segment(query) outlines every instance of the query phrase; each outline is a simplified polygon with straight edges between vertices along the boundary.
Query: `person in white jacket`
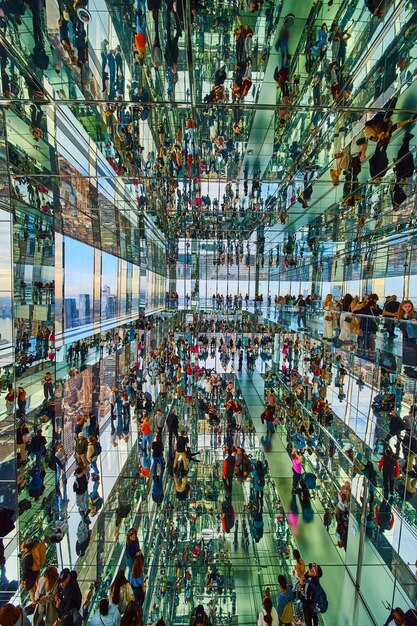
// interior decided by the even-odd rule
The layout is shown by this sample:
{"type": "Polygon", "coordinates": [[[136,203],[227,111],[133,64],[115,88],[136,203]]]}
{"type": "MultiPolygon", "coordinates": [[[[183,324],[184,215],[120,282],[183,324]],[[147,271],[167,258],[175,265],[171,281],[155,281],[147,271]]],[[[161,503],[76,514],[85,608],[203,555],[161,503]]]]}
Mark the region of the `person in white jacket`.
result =
{"type": "Polygon", "coordinates": [[[117,605],[111,604],[107,598],[103,598],[105,599],[100,600],[99,607],[98,611],[94,614],[91,620],[91,626],[119,626],[121,618],[117,605]]]}
{"type": "Polygon", "coordinates": [[[279,622],[278,615],[276,608],[273,606],[272,601],[269,595],[266,595],[263,601],[262,611],[260,612],[258,620],[258,626],[278,626],[279,622]]]}

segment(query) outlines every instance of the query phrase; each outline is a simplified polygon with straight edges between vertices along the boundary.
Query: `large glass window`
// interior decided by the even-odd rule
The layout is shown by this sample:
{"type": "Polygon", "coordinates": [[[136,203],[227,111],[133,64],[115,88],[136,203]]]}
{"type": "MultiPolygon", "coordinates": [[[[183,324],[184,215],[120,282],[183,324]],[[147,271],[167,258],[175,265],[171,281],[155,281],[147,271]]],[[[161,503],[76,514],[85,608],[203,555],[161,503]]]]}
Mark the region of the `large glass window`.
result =
{"type": "Polygon", "coordinates": [[[64,303],[65,327],[66,330],[92,324],[93,285],[94,267],[94,251],[91,247],[74,240],[66,237],[64,241],[65,266],[64,303]]]}
{"type": "Polygon", "coordinates": [[[118,259],[115,257],[103,252],[102,255],[102,274],[101,297],[101,309],[102,321],[116,317],[118,310],[118,293],[117,289],[118,275],[118,259]]]}

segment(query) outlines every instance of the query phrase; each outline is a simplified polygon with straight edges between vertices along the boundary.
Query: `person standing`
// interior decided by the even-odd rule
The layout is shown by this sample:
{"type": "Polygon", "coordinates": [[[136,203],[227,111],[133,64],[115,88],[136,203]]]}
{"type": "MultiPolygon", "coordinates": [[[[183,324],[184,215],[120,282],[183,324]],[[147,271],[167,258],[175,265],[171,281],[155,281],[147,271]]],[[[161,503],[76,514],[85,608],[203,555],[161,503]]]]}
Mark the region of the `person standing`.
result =
{"type": "Polygon", "coordinates": [[[333,297],[330,293],[326,297],[323,307],[324,315],[324,322],[323,339],[328,340],[333,340],[333,313],[335,308],[334,306],[333,297]]]}
{"type": "Polygon", "coordinates": [[[179,422],[177,412],[174,407],[169,414],[167,418],[166,424],[168,429],[169,441],[169,448],[172,449],[173,443],[173,438],[178,439],[178,432],[179,422]]]}
{"type": "Polygon", "coordinates": [[[110,416],[112,420],[115,418],[115,410],[117,402],[117,398],[116,393],[117,390],[114,386],[111,390],[111,391],[109,399],[110,405],[110,416]]]}
{"type": "Polygon", "coordinates": [[[53,397],[53,378],[50,372],[46,372],[44,377],[42,381],[44,393],[44,398],[46,402],[48,399],[53,397]]]}
{"type": "Polygon", "coordinates": [[[177,440],[176,450],[173,465],[174,470],[177,466],[178,462],[181,457],[183,466],[186,471],[188,467],[187,462],[186,449],[189,442],[189,439],[185,430],[182,430],[180,435],[177,440]]]}
{"type": "Polygon", "coordinates": [[[390,444],[390,440],[394,437],[396,438],[396,447],[395,445],[397,456],[399,452],[402,439],[401,434],[405,429],[405,423],[400,416],[396,410],[392,410],[390,413],[389,431],[384,440],[384,442],[388,445],[390,444]]]}
{"type": "Polygon", "coordinates": [[[101,445],[96,436],[89,436],[88,439],[87,455],[87,460],[90,464],[93,471],[98,477],[100,473],[97,464],[98,457],[101,452],[101,445]]]}
{"type": "Polygon", "coordinates": [[[162,434],[165,424],[165,417],[163,411],[160,409],[158,409],[153,419],[153,424],[157,431],[157,433],[162,434]]]}
{"type": "Polygon", "coordinates": [[[26,400],[27,396],[26,392],[22,386],[18,386],[17,396],[17,400],[19,412],[19,417],[24,418],[26,411],[26,400]]]}
{"type": "Polygon", "coordinates": [[[56,606],[60,620],[62,620],[72,611],[80,611],[82,600],[82,594],[77,579],[77,572],[69,570],[68,568],[64,568],[61,572],[58,581],[58,591],[56,597],[56,606]]]}
{"type": "Polygon", "coordinates": [[[299,329],[308,327],[307,326],[306,319],[306,302],[302,295],[300,294],[295,304],[295,308],[296,306],[298,310],[298,327],[299,329]]]}
{"type": "Polygon", "coordinates": [[[30,443],[30,448],[31,452],[35,457],[36,461],[35,462],[35,470],[39,470],[40,466],[41,458],[44,453],[46,449],[47,440],[43,435],[41,429],[38,429],[36,435],[33,436],[30,443]]]}
{"type": "Polygon", "coordinates": [[[129,581],[131,584],[134,596],[136,601],[141,608],[145,598],[144,584],[145,580],[144,569],[144,559],[142,551],[139,549],[135,556],[129,581]]]}
{"type": "Polygon", "coordinates": [[[243,357],[243,350],[241,350],[239,351],[238,368],[238,372],[240,372],[242,371],[243,357]]]}
{"type": "Polygon", "coordinates": [[[302,459],[301,455],[296,451],[298,450],[293,449],[291,454],[291,458],[293,475],[293,488],[292,490],[294,494],[299,484],[302,472],[302,459]]]}
{"type": "Polygon", "coordinates": [[[265,596],[263,603],[262,609],[259,615],[258,620],[258,626],[278,626],[279,622],[278,619],[278,615],[277,611],[273,605],[270,596],[265,596]]]}
{"type": "Polygon", "coordinates": [[[232,493],[232,488],[233,480],[235,465],[235,457],[233,454],[232,450],[228,447],[224,461],[223,466],[223,484],[225,491],[226,498],[231,497],[232,493]]]}
{"type": "Polygon", "coordinates": [[[87,459],[87,455],[86,457],[88,446],[88,440],[84,437],[83,432],[79,432],[77,437],[77,441],[75,447],[75,453],[76,459],[78,464],[82,464],[84,466],[88,466],[87,459]]]}
{"type": "Polygon", "coordinates": [[[279,574],[278,579],[278,583],[279,587],[278,596],[277,612],[280,626],[291,626],[294,618],[293,603],[294,595],[291,586],[287,582],[285,576],[279,574]]]}
{"type": "Polygon", "coordinates": [[[391,448],[386,448],[384,454],[381,458],[378,465],[379,470],[382,471],[383,479],[384,493],[384,497],[387,501],[391,495],[392,496],[394,492],[394,483],[395,479],[399,477],[400,473],[400,469],[398,460],[393,454],[391,448]]]}
{"type": "Polygon", "coordinates": [[[26,458],[26,444],[28,441],[29,430],[27,426],[24,421],[21,422],[16,430],[16,442],[19,453],[19,459],[20,463],[26,463],[27,459],[26,458]]]}
{"type": "Polygon", "coordinates": [[[15,408],[15,394],[14,389],[12,384],[8,384],[8,392],[5,397],[6,405],[6,411],[8,416],[10,416],[14,414],[15,408]]]}
{"type": "Polygon", "coordinates": [[[88,489],[88,481],[86,473],[83,468],[80,467],[75,470],[75,480],[73,486],[73,490],[76,495],[76,504],[81,515],[85,515],[88,507],[88,497],[87,493],[88,489]]]}
{"type": "Polygon", "coordinates": [[[392,341],[395,337],[395,325],[394,321],[397,317],[398,310],[400,306],[396,295],[392,295],[387,297],[386,301],[383,308],[382,315],[384,319],[384,329],[388,334],[388,339],[392,341]]]}
{"type": "Polygon", "coordinates": [[[148,415],[146,413],[141,424],[140,429],[142,436],[142,449],[146,454],[150,447],[151,441],[151,427],[148,415]]]}
{"type": "Polygon", "coordinates": [[[417,378],[417,315],[413,303],[409,300],[404,300],[399,307],[397,315],[400,322],[400,326],[403,334],[402,349],[402,362],[406,375],[412,378],[417,378]]]}
{"type": "Polygon", "coordinates": [[[354,309],[354,313],[360,316],[360,327],[362,334],[358,336],[358,352],[363,354],[371,358],[375,358],[375,336],[378,329],[378,318],[382,310],[377,306],[378,294],[371,294],[364,299],[361,303],[357,304],[354,309]]]}
{"type": "Polygon", "coordinates": [[[126,537],[125,550],[125,561],[128,568],[128,580],[130,580],[132,569],[136,554],[139,550],[139,542],[137,534],[137,529],[133,527],[128,530],[126,537]]]}

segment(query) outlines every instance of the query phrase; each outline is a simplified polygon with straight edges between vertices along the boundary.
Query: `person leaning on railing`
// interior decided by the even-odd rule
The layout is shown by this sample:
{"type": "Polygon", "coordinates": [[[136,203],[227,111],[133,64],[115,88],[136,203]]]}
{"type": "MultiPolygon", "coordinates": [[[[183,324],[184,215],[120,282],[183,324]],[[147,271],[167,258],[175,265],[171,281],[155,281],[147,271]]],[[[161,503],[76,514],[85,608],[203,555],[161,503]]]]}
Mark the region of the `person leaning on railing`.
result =
{"type": "Polygon", "coordinates": [[[405,373],[412,378],[417,378],[417,315],[413,303],[409,300],[404,300],[399,307],[397,315],[403,335],[402,350],[402,361],[405,373]]]}
{"type": "Polygon", "coordinates": [[[354,308],[354,313],[360,315],[360,328],[363,334],[358,336],[358,349],[362,352],[367,352],[370,357],[375,353],[375,336],[378,329],[378,319],[382,311],[378,305],[378,294],[372,294],[368,296],[354,308]]]}

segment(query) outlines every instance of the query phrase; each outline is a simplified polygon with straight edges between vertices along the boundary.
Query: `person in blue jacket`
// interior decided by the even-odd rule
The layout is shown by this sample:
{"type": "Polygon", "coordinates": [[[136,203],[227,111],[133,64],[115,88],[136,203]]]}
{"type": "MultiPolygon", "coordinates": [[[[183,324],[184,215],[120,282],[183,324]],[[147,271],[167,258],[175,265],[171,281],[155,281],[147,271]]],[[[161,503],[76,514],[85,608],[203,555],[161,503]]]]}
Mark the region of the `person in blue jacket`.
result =
{"type": "Polygon", "coordinates": [[[125,558],[126,564],[128,568],[128,579],[130,579],[131,574],[133,565],[136,555],[140,548],[136,528],[133,527],[129,529],[127,534],[125,548],[125,558]]]}

